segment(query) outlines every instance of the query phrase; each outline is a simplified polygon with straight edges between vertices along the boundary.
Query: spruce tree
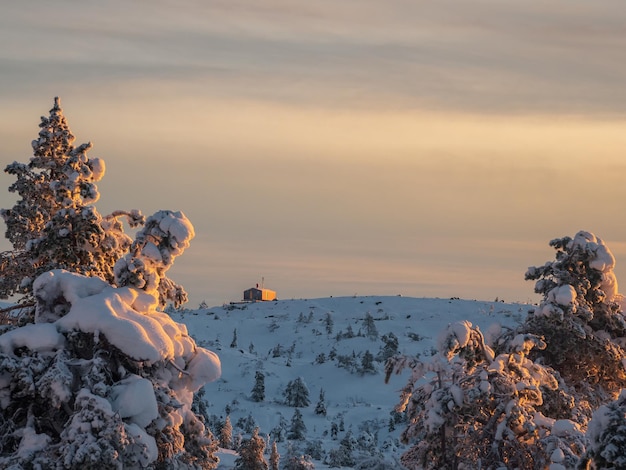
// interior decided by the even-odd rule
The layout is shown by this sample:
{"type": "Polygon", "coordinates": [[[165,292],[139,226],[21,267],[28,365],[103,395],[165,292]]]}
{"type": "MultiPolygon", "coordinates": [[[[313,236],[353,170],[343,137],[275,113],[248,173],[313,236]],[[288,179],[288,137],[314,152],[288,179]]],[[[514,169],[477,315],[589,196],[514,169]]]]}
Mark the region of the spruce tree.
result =
{"type": "Polygon", "coordinates": [[[251,399],[255,402],[262,402],[265,398],[265,374],[258,370],[255,374],[255,384],[251,392],[251,399]]]}
{"type": "Polygon", "coordinates": [[[258,435],[258,427],[253,430],[251,437],[248,439],[244,439],[238,449],[239,456],[235,461],[235,470],[268,470],[268,464],[264,456],[265,442],[263,438],[258,435]]]}
{"type": "Polygon", "coordinates": [[[221,427],[219,434],[219,444],[221,448],[228,449],[233,449],[233,429],[232,424],[230,419],[230,415],[227,415],[223,424],[221,427]]]}
{"type": "Polygon", "coordinates": [[[276,441],[273,441],[271,449],[270,457],[269,462],[269,470],[279,470],[280,456],[279,451],[278,453],[277,445],[276,441]]]}
{"type": "Polygon", "coordinates": [[[305,407],[310,406],[309,391],[302,377],[298,377],[298,378],[294,380],[289,382],[285,390],[285,400],[287,405],[293,407],[305,407]]]}
{"type": "Polygon", "coordinates": [[[361,375],[368,374],[376,374],[376,368],[374,364],[374,357],[372,353],[368,350],[366,350],[361,359],[361,366],[359,371],[361,375]]]}
{"type": "Polygon", "coordinates": [[[299,453],[296,447],[289,443],[287,448],[287,452],[284,461],[283,470],[314,470],[315,466],[311,460],[311,457],[307,455],[303,455],[299,453]]]}
{"type": "Polygon", "coordinates": [[[383,362],[392,357],[398,353],[399,342],[397,336],[393,332],[389,332],[389,333],[382,336],[381,339],[383,341],[384,345],[378,354],[376,359],[383,362]]]}
{"type": "Polygon", "coordinates": [[[365,336],[372,340],[376,340],[379,334],[376,327],[374,319],[370,312],[367,312],[363,321],[363,326],[365,330],[365,336]]]}
{"type": "Polygon", "coordinates": [[[325,399],[325,393],[323,389],[320,389],[319,398],[318,402],[317,402],[315,410],[315,414],[320,415],[326,416],[327,412],[327,409],[325,399]]]}
{"type": "Polygon", "coordinates": [[[11,209],[2,209],[0,213],[6,224],[6,237],[13,246],[13,250],[1,254],[0,265],[0,297],[5,298],[17,294],[22,296],[22,302],[32,302],[32,284],[36,277],[42,273],[53,269],[64,269],[89,276],[97,276],[112,284],[114,280],[113,268],[116,261],[127,253],[132,241],[124,232],[119,217],[125,217],[132,228],[143,223],[144,219],[139,211],[117,211],[103,218],[93,204],[100,198],[96,182],[104,176],[105,166],[101,159],[88,157],[88,152],[92,147],[91,143],[82,144],[77,147],[73,145],[75,139],[60,106],[60,100],[56,98],[48,117],[41,117],[39,136],[32,143],[33,155],[27,164],[15,162],[6,167],[5,172],[16,177],[16,181],[9,187],[9,191],[17,194],[20,198],[11,209]]]}
{"type": "Polygon", "coordinates": [[[299,408],[296,408],[292,417],[291,423],[287,437],[288,439],[293,440],[304,440],[307,430],[306,426],[299,408]]]}
{"type": "Polygon", "coordinates": [[[621,390],[626,387],[626,374],[622,361],[626,353],[620,344],[626,336],[626,321],[618,300],[617,283],[614,272],[615,258],[602,240],[589,232],[579,231],[574,238],[566,237],[553,240],[549,243],[556,251],[556,259],[541,266],[528,268],[526,279],[535,281],[535,291],[543,296],[542,303],[531,312],[521,328],[521,333],[530,333],[542,336],[548,346],[543,350],[534,352],[531,356],[556,369],[567,383],[576,390],[579,397],[578,408],[588,419],[592,410],[615,399],[621,390]]]}
{"type": "Polygon", "coordinates": [[[334,324],[331,314],[327,312],[324,320],[326,333],[330,336],[333,332],[333,328],[334,324]]]}

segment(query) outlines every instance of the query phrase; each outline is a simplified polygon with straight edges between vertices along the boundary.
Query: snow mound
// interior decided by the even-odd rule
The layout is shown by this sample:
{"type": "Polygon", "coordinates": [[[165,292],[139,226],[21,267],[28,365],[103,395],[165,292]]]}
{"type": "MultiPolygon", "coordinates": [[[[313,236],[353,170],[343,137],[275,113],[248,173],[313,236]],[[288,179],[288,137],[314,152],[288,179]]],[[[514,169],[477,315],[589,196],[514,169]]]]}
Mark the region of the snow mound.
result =
{"type": "Polygon", "coordinates": [[[0,349],[4,354],[11,355],[14,350],[25,347],[32,351],[43,352],[51,352],[63,348],[64,342],[64,337],[59,333],[54,325],[48,324],[29,324],[21,328],[15,329],[0,335],[0,349]]]}
{"type": "MultiPolygon", "coordinates": [[[[34,291],[38,300],[37,321],[54,321],[54,327],[44,327],[39,323],[32,326],[41,330],[45,328],[49,337],[47,342],[54,345],[58,338],[52,332],[77,330],[96,335],[104,334],[109,342],[135,360],[153,363],[162,360],[172,360],[179,368],[194,360],[194,369],[204,370],[202,376],[209,381],[217,379],[220,374],[220,366],[218,357],[209,352],[199,355],[211,364],[197,365],[198,351],[194,341],[190,338],[184,325],[176,323],[167,315],[155,310],[156,300],[154,296],[137,289],[128,287],[116,288],[97,278],[90,278],[60,270],[56,270],[44,274],[35,281],[34,291]]],[[[10,335],[4,342],[12,340],[10,335]]],[[[22,333],[12,333],[15,336],[22,333]]]]}
{"type": "Polygon", "coordinates": [[[576,300],[577,294],[573,286],[567,284],[553,288],[548,294],[548,300],[562,306],[572,306],[576,300]]]}
{"type": "Polygon", "coordinates": [[[572,247],[578,247],[586,251],[590,256],[589,267],[602,273],[602,279],[601,288],[605,294],[608,300],[614,300],[618,294],[618,285],[614,270],[616,261],[614,256],[602,239],[589,232],[583,231],[579,231],[575,236],[570,243],[572,247]]]}

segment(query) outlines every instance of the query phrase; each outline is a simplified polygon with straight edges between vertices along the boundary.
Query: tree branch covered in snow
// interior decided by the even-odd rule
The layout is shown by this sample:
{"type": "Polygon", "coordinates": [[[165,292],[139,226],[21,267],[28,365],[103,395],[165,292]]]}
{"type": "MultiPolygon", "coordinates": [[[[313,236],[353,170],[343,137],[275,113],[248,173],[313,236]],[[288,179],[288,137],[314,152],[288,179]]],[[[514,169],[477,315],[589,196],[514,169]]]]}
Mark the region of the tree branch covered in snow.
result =
{"type": "Polygon", "coordinates": [[[129,287],[115,288],[98,278],[91,278],[59,270],[41,275],[33,285],[37,301],[36,323],[11,329],[0,336],[0,407],[3,413],[0,428],[0,467],[20,464],[53,468],[56,462],[63,462],[64,468],[167,468],[210,469],[216,467],[216,444],[210,432],[191,410],[193,394],[207,382],[217,379],[221,371],[220,361],[214,353],[197,346],[183,325],[175,323],[168,315],[154,310],[156,300],[149,294],[129,287]]]}
{"type": "Polygon", "coordinates": [[[165,276],[165,272],[173,265],[174,259],[184,251],[195,234],[192,225],[182,212],[159,211],[148,218],[143,229],[137,233],[136,238],[130,248],[130,253],[118,261],[115,267],[115,281],[118,286],[125,286],[130,285],[150,293],[158,294],[159,305],[164,306],[171,300],[176,308],[187,301],[187,294],[182,287],[165,276]]]}
{"type": "Polygon", "coordinates": [[[549,244],[556,249],[556,260],[548,262],[542,266],[528,268],[526,279],[535,281],[535,291],[543,295],[543,299],[530,315],[521,330],[543,336],[548,346],[533,356],[559,371],[567,383],[581,394],[580,411],[589,419],[593,408],[616,398],[622,388],[626,388],[626,373],[623,363],[626,328],[626,321],[619,302],[621,296],[616,289],[618,285],[614,272],[615,258],[601,239],[588,232],[579,231],[574,238],[566,237],[553,240],[549,244]]]}

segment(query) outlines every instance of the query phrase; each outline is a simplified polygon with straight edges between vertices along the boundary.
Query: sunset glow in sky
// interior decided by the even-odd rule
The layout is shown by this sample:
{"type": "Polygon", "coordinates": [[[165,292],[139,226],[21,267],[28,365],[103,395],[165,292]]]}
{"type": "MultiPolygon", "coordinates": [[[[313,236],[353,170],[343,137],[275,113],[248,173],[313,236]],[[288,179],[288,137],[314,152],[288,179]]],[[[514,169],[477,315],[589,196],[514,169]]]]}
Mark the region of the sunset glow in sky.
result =
{"type": "MultiPolygon", "coordinates": [[[[626,5],[622,0],[496,1],[346,0],[294,1],[126,1],[88,2],[35,0],[3,4],[0,20],[0,165],[28,160],[41,115],[47,115],[57,95],[78,143],[93,141],[91,155],[104,159],[108,169],[100,185],[99,212],[138,208],[148,215],[159,209],[182,210],[193,223],[197,234],[189,250],[177,260],[171,276],[188,289],[192,308],[204,299],[211,305],[240,299],[243,290],[262,280],[283,298],[381,294],[536,301],[532,284],[523,280],[526,268],[554,258],[548,240],[587,229],[605,240],[617,259],[617,280],[626,283],[626,223],[622,212],[626,201],[626,32],[626,5]]],[[[0,207],[12,207],[14,196],[0,189],[0,207]]],[[[2,174],[0,186],[5,189],[13,180],[2,174]]]]}

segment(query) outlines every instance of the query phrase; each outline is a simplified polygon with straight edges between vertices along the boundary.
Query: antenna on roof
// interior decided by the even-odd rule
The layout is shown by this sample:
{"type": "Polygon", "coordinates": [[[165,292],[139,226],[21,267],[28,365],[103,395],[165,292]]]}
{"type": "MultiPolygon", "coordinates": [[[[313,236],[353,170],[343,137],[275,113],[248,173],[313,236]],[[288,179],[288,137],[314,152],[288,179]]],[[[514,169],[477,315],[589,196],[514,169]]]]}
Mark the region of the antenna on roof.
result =
{"type": "Polygon", "coordinates": [[[262,277],[261,288],[262,290],[264,287],[264,277],[262,277]]]}

